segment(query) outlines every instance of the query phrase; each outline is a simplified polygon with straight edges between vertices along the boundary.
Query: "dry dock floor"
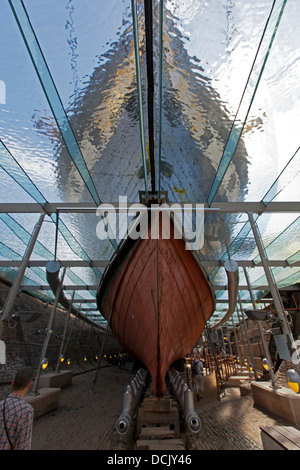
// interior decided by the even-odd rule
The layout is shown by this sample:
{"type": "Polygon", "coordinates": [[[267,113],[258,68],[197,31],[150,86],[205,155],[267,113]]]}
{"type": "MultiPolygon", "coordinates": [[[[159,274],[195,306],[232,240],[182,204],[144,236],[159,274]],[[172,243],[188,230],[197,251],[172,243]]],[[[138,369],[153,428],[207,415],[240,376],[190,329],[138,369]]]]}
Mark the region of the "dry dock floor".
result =
{"type": "MultiPolygon", "coordinates": [[[[115,428],[117,420],[122,410],[123,402],[123,394],[134,375],[128,371],[122,371],[115,366],[100,368],[96,384],[93,391],[92,386],[95,375],[94,371],[73,376],[72,385],[62,389],[58,408],[34,420],[32,446],[32,450],[134,450],[134,442],[121,443],[115,428]]],[[[196,402],[195,407],[202,424],[201,431],[196,435],[192,435],[186,431],[181,436],[185,443],[188,450],[263,450],[260,433],[260,425],[290,425],[285,420],[266,411],[253,406],[253,400],[251,395],[241,396],[239,387],[231,387],[226,389],[225,396],[210,403],[196,402]]]]}

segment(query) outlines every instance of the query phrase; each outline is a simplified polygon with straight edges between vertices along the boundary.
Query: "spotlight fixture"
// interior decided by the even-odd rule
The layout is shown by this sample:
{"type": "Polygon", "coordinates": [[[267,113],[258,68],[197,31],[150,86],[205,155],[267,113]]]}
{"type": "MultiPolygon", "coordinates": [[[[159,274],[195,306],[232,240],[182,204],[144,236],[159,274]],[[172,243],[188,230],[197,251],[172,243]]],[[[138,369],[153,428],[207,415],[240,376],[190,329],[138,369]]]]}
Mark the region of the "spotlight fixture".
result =
{"type": "Polygon", "coordinates": [[[45,370],[47,368],[48,364],[48,359],[46,358],[44,358],[41,365],[42,369],[45,370]]]}
{"type": "Polygon", "coordinates": [[[253,371],[254,369],[253,365],[251,362],[249,365],[250,371],[253,371]]]}
{"type": "Polygon", "coordinates": [[[274,316],[267,311],[262,309],[259,309],[255,310],[246,310],[244,311],[247,316],[250,320],[257,321],[265,321],[269,319],[274,318],[274,316]]]}
{"type": "Polygon", "coordinates": [[[60,358],[60,362],[63,363],[65,359],[64,355],[61,355],[60,358]]]}
{"type": "Polygon", "coordinates": [[[85,355],[83,359],[85,363],[87,361],[87,357],[85,355]]]}
{"type": "Polygon", "coordinates": [[[69,359],[67,359],[67,365],[70,365],[71,364],[71,360],[69,359]]]}
{"type": "Polygon", "coordinates": [[[293,369],[291,369],[287,371],[287,374],[288,384],[292,390],[296,393],[299,393],[300,391],[300,377],[298,373],[293,369]]]}

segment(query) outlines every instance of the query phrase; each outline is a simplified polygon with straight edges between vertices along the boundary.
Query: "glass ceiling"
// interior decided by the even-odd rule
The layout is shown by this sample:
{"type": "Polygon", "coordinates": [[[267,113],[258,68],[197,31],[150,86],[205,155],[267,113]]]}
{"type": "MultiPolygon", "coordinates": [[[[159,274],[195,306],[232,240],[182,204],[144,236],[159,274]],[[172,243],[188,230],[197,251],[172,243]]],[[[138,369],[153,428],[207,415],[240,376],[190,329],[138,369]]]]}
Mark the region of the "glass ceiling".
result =
{"type": "Polygon", "coordinates": [[[257,303],[267,291],[267,283],[247,214],[252,211],[260,232],[277,286],[282,287],[300,282],[300,159],[298,127],[300,119],[300,41],[298,0],[177,0],[153,1],[154,121],[154,165],[148,164],[149,128],[147,118],[147,90],[144,6],[142,1],[116,0],[2,0],[0,8],[0,277],[10,283],[14,280],[35,226],[42,212],[46,214],[22,282],[23,289],[44,300],[54,299],[46,278],[45,262],[57,258],[67,269],[64,282],[66,296],[70,299],[75,288],[75,305],[96,323],[103,320],[95,305],[96,291],[102,275],[120,240],[99,240],[96,233],[97,224],[96,207],[102,202],[118,202],[120,196],[127,196],[128,203],[139,202],[139,191],[150,190],[154,179],[156,190],[167,191],[170,201],[204,203],[207,210],[204,231],[204,245],[198,254],[215,289],[218,307],[210,323],[221,316],[228,299],[226,272],[221,265],[229,256],[238,261],[240,273],[240,296],[244,306],[251,305],[244,269],[248,272],[257,303]]]}

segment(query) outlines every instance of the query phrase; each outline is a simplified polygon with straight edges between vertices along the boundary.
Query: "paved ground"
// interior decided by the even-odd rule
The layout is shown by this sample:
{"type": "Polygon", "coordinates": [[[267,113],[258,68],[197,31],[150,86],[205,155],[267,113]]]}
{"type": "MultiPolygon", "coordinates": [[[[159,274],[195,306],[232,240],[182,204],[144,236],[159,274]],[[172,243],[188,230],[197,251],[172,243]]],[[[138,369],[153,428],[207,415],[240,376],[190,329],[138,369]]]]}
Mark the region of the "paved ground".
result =
{"type": "Polygon", "coordinates": [[[62,389],[58,408],[52,412],[39,418],[34,421],[32,445],[32,450],[107,450],[120,448],[115,426],[123,406],[123,394],[134,375],[127,371],[120,371],[115,365],[99,369],[96,386],[92,389],[95,371],[73,376],[72,385],[62,389]]]}
{"type": "Polygon", "coordinates": [[[289,425],[291,424],[282,419],[258,408],[253,406],[253,400],[251,395],[241,397],[239,388],[235,387],[226,389],[226,396],[219,401],[215,401],[202,407],[196,407],[197,412],[201,420],[202,424],[200,433],[195,437],[189,438],[189,448],[200,450],[263,450],[260,433],[260,426],[283,425],[289,425]]]}
{"type": "MultiPolygon", "coordinates": [[[[93,393],[92,386],[95,373],[91,372],[73,376],[72,385],[62,390],[58,408],[34,421],[32,450],[113,450],[132,449],[132,443],[125,444],[120,442],[115,426],[123,405],[123,393],[133,377],[132,373],[128,371],[120,371],[116,366],[100,368],[95,388],[93,393]]],[[[220,400],[204,405],[196,403],[196,409],[201,420],[202,425],[200,433],[195,436],[185,432],[182,436],[188,450],[262,450],[260,431],[260,425],[290,425],[282,419],[254,407],[251,395],[241,397],[239,388],[228,388],[224,397],[220,400]]]]}

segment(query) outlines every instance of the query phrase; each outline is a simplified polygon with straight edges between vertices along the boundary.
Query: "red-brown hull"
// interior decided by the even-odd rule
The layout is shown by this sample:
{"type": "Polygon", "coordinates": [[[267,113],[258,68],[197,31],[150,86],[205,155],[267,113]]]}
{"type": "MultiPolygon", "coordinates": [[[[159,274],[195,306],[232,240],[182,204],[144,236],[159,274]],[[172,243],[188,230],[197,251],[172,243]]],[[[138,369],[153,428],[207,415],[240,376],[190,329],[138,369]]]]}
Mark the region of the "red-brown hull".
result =
{"type": "Polygon", "coordinates": [[[208,321],[214,310],[214,298],[207,279],[190,251],[186,250],[184,241],[180,239],[162,239],[154,240],[150,238],[134,242],[130,241],[122,247],[124,251],[108,269],[98,295],[98,306],[103,315],[108,318],[112,310],[111,328],[124,350],[131,353],[141,361],[148,369],[152,378],[155,396],[162,396],[165,391],[165,376],[168,369],[173,362],[185,356],[196,343],[205,326],[202,309],[208,321]]]}

